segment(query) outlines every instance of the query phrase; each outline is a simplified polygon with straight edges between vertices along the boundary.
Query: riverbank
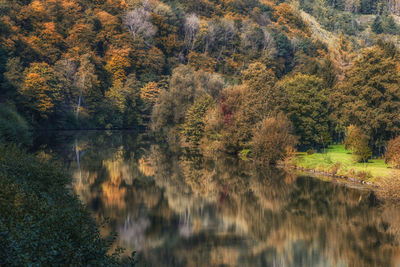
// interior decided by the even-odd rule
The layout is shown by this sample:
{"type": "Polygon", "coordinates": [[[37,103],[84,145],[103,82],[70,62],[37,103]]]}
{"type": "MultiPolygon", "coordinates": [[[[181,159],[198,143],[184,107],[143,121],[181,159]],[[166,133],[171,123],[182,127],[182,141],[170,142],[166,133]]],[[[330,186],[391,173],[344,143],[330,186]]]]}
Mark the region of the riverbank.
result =
{"type": "Polygon", "coordinates": [[[373,185],[382,178],[388,178],[397,173],[400,174],[399,170],[395,170],[389,165],[385,163],[384,159],[371,159],[366,163],[358,163],[354,162],[353,156],[350,151],[346,150],[343,145],[333,145],[328,147],[324,153],[315,153],[311,154],[303,152],[297,153],[296,157],[293,159],[293,163],[297,169],[318,174],[339,178],[347,179],[351,181],[373,185]]]}

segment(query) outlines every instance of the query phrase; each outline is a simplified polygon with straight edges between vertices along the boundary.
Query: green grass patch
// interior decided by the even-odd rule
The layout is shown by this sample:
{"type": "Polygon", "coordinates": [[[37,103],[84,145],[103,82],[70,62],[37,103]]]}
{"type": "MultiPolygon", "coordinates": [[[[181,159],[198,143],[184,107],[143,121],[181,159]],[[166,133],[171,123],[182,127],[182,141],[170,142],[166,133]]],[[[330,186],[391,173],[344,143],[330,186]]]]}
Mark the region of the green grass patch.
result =
{"type": "Polygon", "coordinates": [[[315,153],[310,155],[306,153],[298,153],[294,161],[297,167],[332,173],[333,174],[354,177],[372,182],[373,182],[379,177],[388,177],[394,173],[392,172],[398,171],[391,168],[391,166],[385,163],[384,159],[371,159],[366,163],[359,163],[355,162],[354,158],[350,151],[345,149],[343,145],[333,145],[328,147],[324,153],[315,153]]]}

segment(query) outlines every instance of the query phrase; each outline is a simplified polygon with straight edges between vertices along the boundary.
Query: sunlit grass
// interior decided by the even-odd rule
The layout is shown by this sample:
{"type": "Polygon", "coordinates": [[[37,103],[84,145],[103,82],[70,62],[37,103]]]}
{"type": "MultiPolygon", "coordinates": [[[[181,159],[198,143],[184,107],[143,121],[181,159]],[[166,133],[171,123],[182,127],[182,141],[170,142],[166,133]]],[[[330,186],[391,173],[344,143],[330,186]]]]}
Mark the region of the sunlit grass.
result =
{"type": "Polygon", "coordinates": [[[352,176],[362,176],[367,180],[372,182],[379,177],[390,177],[393,173],[399,171],[392,169],[389,165],[385,163],[384,159],[371,159],[366,163],[356,163],[353,156],[350,151],[346,150],[343,145],[333,145],[326,149],[326,153],[316,153],[309,155],[306,153],[298,153],[297,156],[294,160],[296,165],[299,167],[332,173],[334,171],[337,175],[352,176]]]}

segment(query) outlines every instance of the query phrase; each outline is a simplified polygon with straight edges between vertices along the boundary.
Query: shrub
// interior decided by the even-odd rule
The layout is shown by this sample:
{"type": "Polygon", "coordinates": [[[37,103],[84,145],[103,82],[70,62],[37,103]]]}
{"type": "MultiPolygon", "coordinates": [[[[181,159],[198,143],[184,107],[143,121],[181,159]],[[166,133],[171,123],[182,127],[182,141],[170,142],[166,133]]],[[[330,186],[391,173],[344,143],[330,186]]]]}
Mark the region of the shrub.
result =
{"type": "Polygon", "coordinates": [[[240,151],[239,154],[240,159],[247,161],[248,159],[248,155],[250,154],[251,150],[249,149],[244,149],[240,151]]]}
{"type": "Polygon", "coordinates": [[[358,171],[356,175],[357,177],[357,178],[363,181],[364,181],[372,177],[371,173],[367,171],[359,171],[359,173],[358,171]]]}
{"type": "Polygon", "coordinates": [[[311,155],[315,153],[315,150],[311,149],[308,149],[306,152],[307,155],[311,155]]]}
{"type": "Polygon", "coordinates": [[[358,162],[364,162],[364,163],[368,162],[368,160],[372,155],[371,149],[370,149],[368,145],[368,141],[361,139],[357,144],[357,145],[354,149],[353,153],[355,157],[355,161],[358,162]]]}
{"type": "Polygon", "coordinates": [[[396,202],[400,202],[400,177],[398,174],[394,174],[390,177],[378,179],[377,183],[379,187],[377,191],[378,196],[382,198],[390,200],[396,202]]]}
{"type": "Polygon", "coordinates": [[[342,163],[341,162],[337,162],[330,168],[329,173],[333,174],[331,175],[336,175],[339,171],[342,166],[342,163]]]}
{"type": "Polygon", "coordinates": [[[293,127],[290,121],[284,116],[284,115],[280,114],[276,117],[266,118],[259,123],[256,127],[253,132],[253,136],[251,146],[252,155],[256,160],[264,162],[268,164],[275,164],[279,160],[283,160],[285,157],[289,147],[294,147],[297,142],[297,138],[292,135],[292,131],[293,127]]]}
{"type": "Polygon", "coordinates": [[[31,142],[31,136],[27,122],[17,112],[14,107],[4,104],[0,104],[0,142],[5,144],[11,142],[16,143],[20,143],[28,146],[31,142]]]}
{"type": "Polygon", "coordinates": [[[52,163],[35,157],[17,149],[15,145],[5,146],[0,144],[0,241],[0,257],[2,265],[7,266],[119,266],[121,262],[118,254],[108,255],[108,251],[112,244],[111,240],[102,239],[96,224],[90,213],[74,194],[73,196],[65,186],[71,182],[69,177],[52,163]]]}
{"type": "Polygon", "coordinates": [[[389,163],[390,164],[395,168],[400,168],[400,136],[397,137],[393,139],[388,142],[386,151],[385,156],[385,163],[389,163]]]}

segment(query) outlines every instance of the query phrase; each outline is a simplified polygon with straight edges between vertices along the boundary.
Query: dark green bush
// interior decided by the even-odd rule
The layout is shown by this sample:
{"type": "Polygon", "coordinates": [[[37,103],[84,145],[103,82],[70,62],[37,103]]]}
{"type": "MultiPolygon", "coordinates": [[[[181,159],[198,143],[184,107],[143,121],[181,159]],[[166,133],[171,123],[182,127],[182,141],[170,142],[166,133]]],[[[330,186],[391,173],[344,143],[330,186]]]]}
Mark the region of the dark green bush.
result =
{"type": "Polygon", "coordinates": [[[11,142],[16,143],[20,143],[28,146],[31,142],[31,134],[29,128],[29,126],[25,120],[17,112],[14,107],[4,104],[0,104],[0,143],[7,143],[11,142]]]}
{"type": "Polygon", "coordinates": [[[52,163],[21,151],[14,145],[5,146],[0,143],[0,266],[120,266],[121,262],[118,254],[108,255],[107,253],[112,243],[112,239],[108,240],[101,238],[97,225],[86,208],[65,186],[72,181],[59,168],[52,163]]]}
{"type": "Polygon", "coordinates": [[[306,151],[307,155],[311,155],[315,153],[316,152],[312,149],[309,149],[306,151]]]}

